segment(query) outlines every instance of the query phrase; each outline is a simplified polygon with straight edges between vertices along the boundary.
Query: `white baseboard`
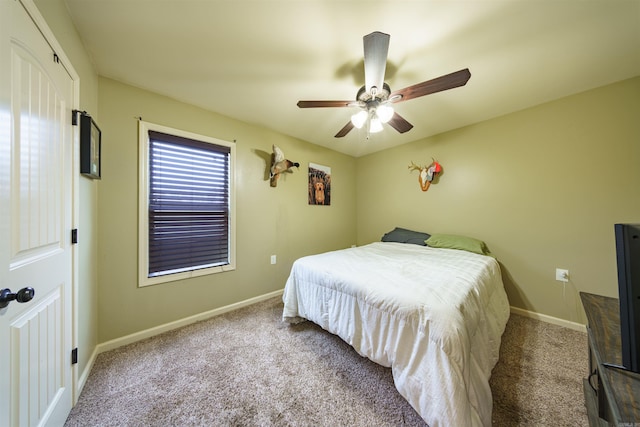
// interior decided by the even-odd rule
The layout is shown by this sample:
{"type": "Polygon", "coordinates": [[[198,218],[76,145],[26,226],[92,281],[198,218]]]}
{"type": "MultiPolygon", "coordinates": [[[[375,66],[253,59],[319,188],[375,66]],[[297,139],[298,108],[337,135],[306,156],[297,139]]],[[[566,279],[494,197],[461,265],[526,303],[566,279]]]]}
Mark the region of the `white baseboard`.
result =
{"type": "MultiPolygon", "coordinates": [[[[77,384],[76,397],[76,402],[79,397],[88,379],[90,373],[95,363],[98,353],[98,346],[96,346],[86,366],[78,380],[77,384]]],[[[75,406],[75,401],[74,404],[75,406]]]]}
{"type": "Polygon", "coordinates": [[[586,333],[586,326],[582,324],[565,320],[542,314],[534,312],[511,306],[511,313],[520,315],[542,321],[567,328],[586,333]]]}
{"type": "Polygon", "coordinates": [[[266,294],[205,312],[152,328],[109,341],[99,344],[96,349],[97,354],[148,338],[200,321],[204,320],[269,299],[283,294],[284,289],[266,294]]]}

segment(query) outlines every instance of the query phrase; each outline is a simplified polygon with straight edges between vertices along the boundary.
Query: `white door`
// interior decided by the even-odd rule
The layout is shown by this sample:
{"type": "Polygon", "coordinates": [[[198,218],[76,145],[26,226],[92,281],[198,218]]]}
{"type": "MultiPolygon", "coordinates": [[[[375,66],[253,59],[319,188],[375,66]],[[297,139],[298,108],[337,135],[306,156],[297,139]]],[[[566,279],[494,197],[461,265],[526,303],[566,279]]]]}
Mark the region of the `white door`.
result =
{"type": "Polygon", "coordinates": [[[70,239],[72,219],[72,180],[73,138],[72,117],[73,81],[20,2],[15,0],[0,0],[0,289],[9,289],[15,293],[26,286],[35,289],[35,297],[29,302],[11,302],[4,308],[0,308],[0,426],[62,425],[72,406],[71,348],[72,254],[70,239]]]}

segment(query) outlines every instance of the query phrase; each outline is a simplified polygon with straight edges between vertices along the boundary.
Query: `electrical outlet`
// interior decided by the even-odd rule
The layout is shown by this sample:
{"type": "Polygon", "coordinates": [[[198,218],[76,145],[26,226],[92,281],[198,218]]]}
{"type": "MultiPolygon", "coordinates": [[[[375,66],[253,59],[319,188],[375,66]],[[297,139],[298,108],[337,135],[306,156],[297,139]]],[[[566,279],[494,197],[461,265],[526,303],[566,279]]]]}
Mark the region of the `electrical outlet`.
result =
{"type": "Polygon", "coordinates": [[[556,268],[556,275],[555,279],[558,281],[564,282],[568,282],[569,280],[569,271],[565,269],[556,268]]]}
{"type": "Polygon", "coordinates": [[[270,263],[273,265],[276,264],[277,259],[276,256],[277,255],[271,255],[270,259],[270,263]]]}

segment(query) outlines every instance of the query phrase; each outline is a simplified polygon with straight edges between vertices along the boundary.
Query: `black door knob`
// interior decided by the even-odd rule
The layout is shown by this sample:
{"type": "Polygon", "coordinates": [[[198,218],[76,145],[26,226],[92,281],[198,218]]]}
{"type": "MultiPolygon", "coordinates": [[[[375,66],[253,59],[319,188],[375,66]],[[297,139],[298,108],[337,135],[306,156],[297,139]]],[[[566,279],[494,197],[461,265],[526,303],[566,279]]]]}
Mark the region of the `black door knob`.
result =
{"type": "Polygon", "coordinates": [[[10,289],[6,288],[0,291],[0,309],[5,308],[11,301],[15,300],[19,303],[24,303],[30,301],[35,295],[35,290],[31,287],[26,287],[21,289],[16,293],[12,293],[10,289]]]}

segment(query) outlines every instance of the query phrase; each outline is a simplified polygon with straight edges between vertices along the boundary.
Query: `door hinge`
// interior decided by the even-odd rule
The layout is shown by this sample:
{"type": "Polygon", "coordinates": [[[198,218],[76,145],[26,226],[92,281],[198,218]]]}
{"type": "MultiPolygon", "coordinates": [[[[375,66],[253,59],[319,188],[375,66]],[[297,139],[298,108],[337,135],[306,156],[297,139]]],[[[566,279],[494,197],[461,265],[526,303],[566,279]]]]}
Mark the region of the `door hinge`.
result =
{"type": "Polygon", "coordinates": [[[77,364],[78,362],[78,349],[77,347],[73,349],[71,353],[71,364],[77,364]]]}
{"type": "Polygon", "coordinates": [[[71,232],[71,243],[73,244],[77,244],[78,242],[78,230],[76,229],[72,229],[71,232]]]}

